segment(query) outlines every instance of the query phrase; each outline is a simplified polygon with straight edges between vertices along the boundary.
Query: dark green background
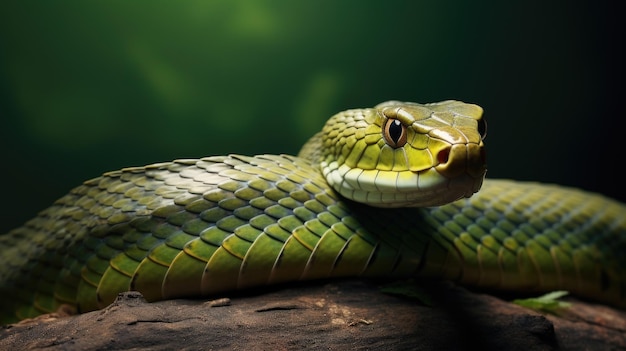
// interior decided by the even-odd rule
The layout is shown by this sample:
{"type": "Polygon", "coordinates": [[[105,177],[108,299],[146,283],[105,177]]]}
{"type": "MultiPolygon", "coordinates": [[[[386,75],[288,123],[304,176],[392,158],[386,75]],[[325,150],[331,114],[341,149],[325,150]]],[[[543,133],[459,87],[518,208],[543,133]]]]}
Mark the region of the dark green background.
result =
{"type": "Polygon", "coordinates": [[[293,153],[331,114],[347,108],[371,106],[389,98],[422,102],[456,99],[483,105],[489,125],[488,145],[489,177],[528,179],[574,185],[626,200],[624,177],[619,169],[623,159],[623,54],[624,38],[618,10],[600,1],[487,1],[199,1],[5,1],[0,4],[0,134],[2,202],[0,233],[18,225],[81,182],[108,170],[180,158],[230,153],[293,153]]]}

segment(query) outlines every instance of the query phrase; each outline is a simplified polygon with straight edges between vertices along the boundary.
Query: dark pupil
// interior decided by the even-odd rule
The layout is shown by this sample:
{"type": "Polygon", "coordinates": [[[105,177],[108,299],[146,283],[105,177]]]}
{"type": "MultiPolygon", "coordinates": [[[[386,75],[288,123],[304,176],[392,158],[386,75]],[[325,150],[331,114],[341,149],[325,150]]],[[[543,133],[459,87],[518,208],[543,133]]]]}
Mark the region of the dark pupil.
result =
{"type": "Polygon", "coordinates": [[[398,142],[402,134],[402,126],[400,121],[398,120],[393,120],[389,127],[389,135],[392,140],[396,143],[398,142]]]}

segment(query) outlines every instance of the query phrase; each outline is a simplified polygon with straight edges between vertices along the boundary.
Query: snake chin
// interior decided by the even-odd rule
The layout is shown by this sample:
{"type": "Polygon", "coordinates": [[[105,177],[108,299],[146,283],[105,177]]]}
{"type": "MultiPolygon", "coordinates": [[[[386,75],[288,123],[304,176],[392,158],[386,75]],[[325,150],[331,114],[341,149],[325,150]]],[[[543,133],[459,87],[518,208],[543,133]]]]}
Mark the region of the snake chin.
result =
{"type": "Polygon", "coordinates": [[[477,176],[467,173],[460,174],[453,177],[447,177],[439,172],[434,168],[417,172],[406,171],[402,172],[397,172],[374,170],[365,171],[344,165],[338,166],[336,162],[322,163],[322,171],[328,183],[342,196],[350,200],[365,204],[373,207],[386,208],[413,207],[437,207],[464,198],[470,197],[481,189],[485,172],[477,176]]]}
{"type": "Polygon", "coordinates": [[[446,185],[428,192],[422,189],[416,192],[420,195],[408,202],[390,204],[390,206],[379,206],[382,207],[396,208],[399,207],[436,207],[445,205],[464,198],[470,198],[481,189],[484,177],[475,177],[468,175],[463,175],[452,179],[448,179],[442,184],[446,185]]]}

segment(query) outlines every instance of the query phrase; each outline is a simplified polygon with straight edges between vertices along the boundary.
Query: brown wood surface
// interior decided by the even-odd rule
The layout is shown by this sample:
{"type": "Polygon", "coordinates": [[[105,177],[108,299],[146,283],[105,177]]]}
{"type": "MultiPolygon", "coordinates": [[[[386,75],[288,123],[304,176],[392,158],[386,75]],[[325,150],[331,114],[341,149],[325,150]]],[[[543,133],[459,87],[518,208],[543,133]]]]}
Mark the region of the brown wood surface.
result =
{"type": "Polygon", "coordinates": [[[241,296],[231,296],[229,304],[218,303],[212,307],[208,300],[176,300],[146,303],[140,294],[132,292],[121,294],[116,302],[103,310],[72,316],[51,315],[5,327],[0,332],[0,350],[128,350],[361,350],[456,350],[471,349],[504,350],[626,350],[626,312],[605,306],[570,300],[574,304],[560,316],[546,315],[517,306],[494,296],[472,292],[449,283],[435,284],[428,290],[437,300],[434,306],[426,306],[413,299],[381,293],[379,284],[369,281],[352,280],[297,285],[241,296]]]}

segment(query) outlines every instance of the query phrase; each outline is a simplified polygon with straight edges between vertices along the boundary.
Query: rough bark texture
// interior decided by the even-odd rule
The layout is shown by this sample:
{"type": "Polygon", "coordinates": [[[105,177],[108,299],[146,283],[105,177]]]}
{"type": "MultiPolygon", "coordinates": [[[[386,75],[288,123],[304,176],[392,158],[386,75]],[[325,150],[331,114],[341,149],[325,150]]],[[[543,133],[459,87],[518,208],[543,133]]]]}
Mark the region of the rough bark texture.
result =
{"type": "Polygon", "coordinates": [[[53,350],[169,350],[173,349],[196,350],[289,350],[293,349],[330,350],[447,350],[472,349],[507,350],[613,350],[626,349],[626,312],[602,306],[572,300],[573,306],[560,316],[543,315],[489,295],[474,293],[451,284],[436,284],[428,290],[437,299],[435,307],[428,307],[412,299],[382,293],[376,283],[356,280],[321,284],[306,284],[267,291],[251,296],[232,296],[229,305],[219,301],[212,306],[205,300],[180,300],[146,303],[140,294],[133,292],[121,294],[115,303],[103,310],[73,316],[59,317],[50,315],[0,329],[0,350],[40,349],[53,350]]]}

